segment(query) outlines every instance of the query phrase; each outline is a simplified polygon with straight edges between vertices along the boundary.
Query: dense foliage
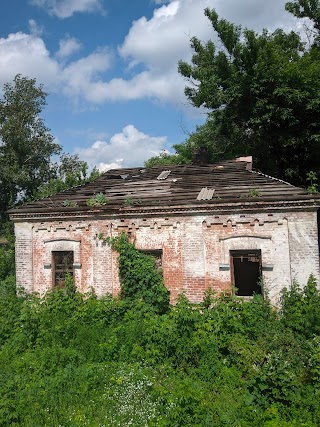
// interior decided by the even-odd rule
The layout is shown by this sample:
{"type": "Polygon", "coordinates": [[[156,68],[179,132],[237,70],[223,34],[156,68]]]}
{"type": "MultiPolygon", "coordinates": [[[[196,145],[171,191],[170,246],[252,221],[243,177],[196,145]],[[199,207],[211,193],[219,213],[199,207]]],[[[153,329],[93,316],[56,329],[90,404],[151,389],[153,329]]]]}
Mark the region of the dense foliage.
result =
{"type": "Polygon", "coordinates": [[[16,202],[18,197],[30,197],[35,189],[43,182],[51,178],[50,157],[60,152],[60,146],[54,142],[54,138],[50,135],[49,130],[39,116],[46,102],[46,95],[43,91],[41,86],[37,87],[34,79],[29,79],[16,75],[13,84],[8,83],[3,86],[3,97],[0,102],[0,219],[4,214],[5,210],[16,202]]]}
{"type": "Polygon", "coordinates": [[[186,158],[183,156],[179,154],[170,154],[165,151],[163,151],[157,155],[150,158],[144,162],[144,166],[150,168],[148,167],[152,167],[162,165],[177,165],[186,163],[190,163],[191,159],[186,158]]]}
{"type": "Polygon", "coordinates": [[[130,242],[127,234],[123,233],[117,237],[104,239],[119,253],[118,261],[119,275],[121,287],[120,297],[131,301],[140,300],[151,306],[156,311],[160,313],[166,312],[169,307],[169,291],[164,285],[162,271],[156,268],[154,257],[140,251],[135,247],[134,243],[130,242]]]}
{"type": "Polygon", "coordinates": [[[299,18],[309,18],[307,33],[308,43],[305,35],[293,31],[289,32],[279,29],[271,33],[266,30],[259,34],[249,29],[244,29],[219,17],[215,10],[207,8],[205,13],[213,28],[217,42],[210,40],[205,44],[195,37],[191,38],[192,59],[190,63],[182,61],[179,64],[179,72],[187,79],[186,95],[193,106],[204,108],[207,113],[207,121],[193,132],[183,144],[174,145],[177,155],[154,158],[150,159],[152,164],[191,162],[195,147],[207,147],[210,162],[252,154],[256,167],[268,174],[291,182],[296,185],[305,185],[308,172],[313,171],[320,177],[320,51],[320,0],[295,0],[286,4],[286,9],[299,18]]]}
{"type": "Polygon", "coordinates": [[[170,426],[291,427],[296,426],[315,427],[320,425],[320,295],[312,278],[302,291],[296,286],[283,294],[281,311],[276,310],[258,296],[248,303],[227,295],[218,299],[209,291],[200,305],[191,305],[182,294],[177,304],[162,315],[140,299],[115,299],[108,297],[99,300],[92,294],[84,296],[76,292],[59,290],[49,293],[42,300],[34,296],[15,295],[13,282],[7,279],[0,282],[0,427],[66,426],[170,426]]]}
{"type": "Polygon", "coordinates": [[[79,159],[78,155],[71,155],[64,153],[60,156],[59,162],[51,165],[55,176],[48,181],[42,183],[38,189],[36,189],[32,198],[34,199],[38,199],[54,195],[60,192],[95,180],[100,174],[98,170],[94,167],[89,174],[88,169],[88,165],[86,162],[79,159]]]}
{"type": "Polygon", "coordinates": [[[45,124],[41,116],[42,111],[46,104],[46,94],[43,90],[42,85],[37,85],[35,79],[29,79],[18,74],[12,83],[6,83],[3,88],[3,95],[0,101],[0,223],[6,222],[6,210],[17,203],[51,195],[76,185],[82,184],[96,178],[98,174],[95,169],[89,176],[87,172],[88,167],[86,162],[80,161],[77,155],[69,155],[62,152],[62,147],[56,143],[45,124]],[[52,159],[56,156],[56,162],[52,159]]]}

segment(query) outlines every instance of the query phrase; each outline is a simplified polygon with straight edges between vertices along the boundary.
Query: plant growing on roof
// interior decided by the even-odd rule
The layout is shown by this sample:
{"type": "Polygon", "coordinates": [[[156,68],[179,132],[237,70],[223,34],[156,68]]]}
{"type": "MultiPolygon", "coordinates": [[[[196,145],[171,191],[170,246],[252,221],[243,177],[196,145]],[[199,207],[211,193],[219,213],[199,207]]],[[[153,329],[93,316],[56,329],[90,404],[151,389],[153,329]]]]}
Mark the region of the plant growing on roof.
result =
{"type": "Polygon", "coordinates": [[[126,197],[124,200],[124,205],[129,206],[133,205],[133,201],[130,197],[126,197]]]}
{"type": "Polygon", "coordinates": [[[253,198],[258,197],[262,196],[261,195],[260,191],[257,189],[250,189],[249,192],[249,197],[253,198]]]}
{"type": "Polygon", "coordinates": [[[78,205],[79,204],[75,201],[66,199],[66,200],[63,201],[63,206],[66,207],[77,207],[78,205]]]}
{"type": "Polygon", "coordinates": [[[108,200],[105,194],[101,192],[94,195],[89,199],[86,202],[87,206],[102,206],[107,204],[108,200]]]}
{"type": "Polygon", "coordinates": [[[124,205],[129,206],[138,205],[142,203],[141,199],[138,199],[134,200],[130,197],[126,197],[124,200],[124,205]]]}

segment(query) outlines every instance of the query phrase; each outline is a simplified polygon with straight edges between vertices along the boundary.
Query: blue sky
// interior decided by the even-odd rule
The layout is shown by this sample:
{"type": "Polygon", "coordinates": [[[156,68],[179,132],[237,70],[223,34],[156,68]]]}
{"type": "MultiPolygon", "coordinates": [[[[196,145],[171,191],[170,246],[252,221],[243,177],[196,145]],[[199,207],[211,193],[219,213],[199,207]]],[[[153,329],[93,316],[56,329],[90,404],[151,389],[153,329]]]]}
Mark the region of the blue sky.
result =
{"type": "Polygon", "coordinates": [[[112,167],[140,166],[147,159],[165,149],[172,151],[171,145],[185,141],[188,133],[205,120],[204,112],[192,108],[184,96],[183,89],[186,83],[177,72],[178,59],[190,60],[192,52],[189,47],[190,37],[195,35],[203,40],[214,39],[213,31],[203,13],[204,7],[214,7],[221,16],[231,21],[256,30],[297,27],[297,23],[284,9],[284,0],[47,0],[1,0],[0,9],[0,88],[6,82],[11,82],[17,73],[37,80],[49,95],[43,117],[52,134],[68,153],[77,154],[92,166],[97,165],[101,170],[112,167]]]}

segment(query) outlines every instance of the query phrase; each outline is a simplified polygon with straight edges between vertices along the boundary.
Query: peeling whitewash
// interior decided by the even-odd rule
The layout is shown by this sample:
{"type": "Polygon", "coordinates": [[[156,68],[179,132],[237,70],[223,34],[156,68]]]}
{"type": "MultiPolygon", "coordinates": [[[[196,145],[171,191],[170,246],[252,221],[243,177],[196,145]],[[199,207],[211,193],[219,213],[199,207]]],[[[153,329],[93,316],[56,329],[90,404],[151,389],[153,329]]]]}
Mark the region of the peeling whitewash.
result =
{"type": "Polygon", "coordinates": [[[211,288],[219,292],[232,289],[232,269],[230,251],[240,251],[261,250],[262,273],[265,289],[273,303],[277,304],[282,287],[287,287],[295,280],[304,285],[312,273],[319,282],[319,249],[316,210],[310,211],[297,210],[288,212],[231,214],[214,215],[193,213],[189,215],[151,216],[140,216],[136,218],[89,218],[81,220],[61,219],[38,222],[34,219],[23,222],[15,222],[16,246],[16,263],[17,285],[24,288],[28,292],[37,292],[42,295],[53,286],[52,251],[72,251],[74,255],[74,283],[81,292],[88,292],[92,287],[98,296],[108,294],[116,295],[120,288],[117,267],[117,255],[108,244],[98,238],[99,232],[106,236],[115,236],[124,231],[129,233],[137,248],[144,250],[162,250],[163,274],[165,284],[171,292],[171,301],[175,302],[180,291],[185,291],[188,298],[194,302],[200,301],[206,289],[211,288]]]}

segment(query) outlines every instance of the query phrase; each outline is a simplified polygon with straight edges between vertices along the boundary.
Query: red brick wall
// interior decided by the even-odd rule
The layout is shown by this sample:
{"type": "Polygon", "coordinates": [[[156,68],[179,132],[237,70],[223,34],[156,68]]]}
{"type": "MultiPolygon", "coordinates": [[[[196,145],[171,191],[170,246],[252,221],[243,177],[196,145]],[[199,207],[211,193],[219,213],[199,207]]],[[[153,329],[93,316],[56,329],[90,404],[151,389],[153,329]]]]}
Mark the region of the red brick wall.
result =
{"type": "Polygon", "coordinates": [[[263,272],[265,284],[271,299],[276,303],[282,287],[287,286],[296,278],[303,285],[311,272],[319,279],[319,251],[317,239],[317,229],[316,212],[280,212],[276,213],[217,215],[201,215],[158,217],[144,217],[132,219],[98,219],[78,221],[67,220],[59,221],[16,223],[17,275],[17,283],[28,291],[35,291],[42,294],[52,287],[51,251],[56,250],[73,250],[78,268],[75,269],[75,284],[81,292],[88,292],[92,287],[99,296],[109,293],[116,295],[120,288],[117,270],[117,254],[105,243],[96,237],[100,232],[107,236],[114,236],[123,231],[130,232],[137,248],[145,250],[161,249],[163,253],[163,271],[165,284],[170,289],[172,302],[176,301],[179,292],[184,291],[191,301],[197,302],[202,300],[204,291],[210,287],[218,292],[231,290],[231,271],[227,269],[230,262],[230,250],[241,250],[260,249],[262,254],[262,265],[270,268],[263,272]]]}

